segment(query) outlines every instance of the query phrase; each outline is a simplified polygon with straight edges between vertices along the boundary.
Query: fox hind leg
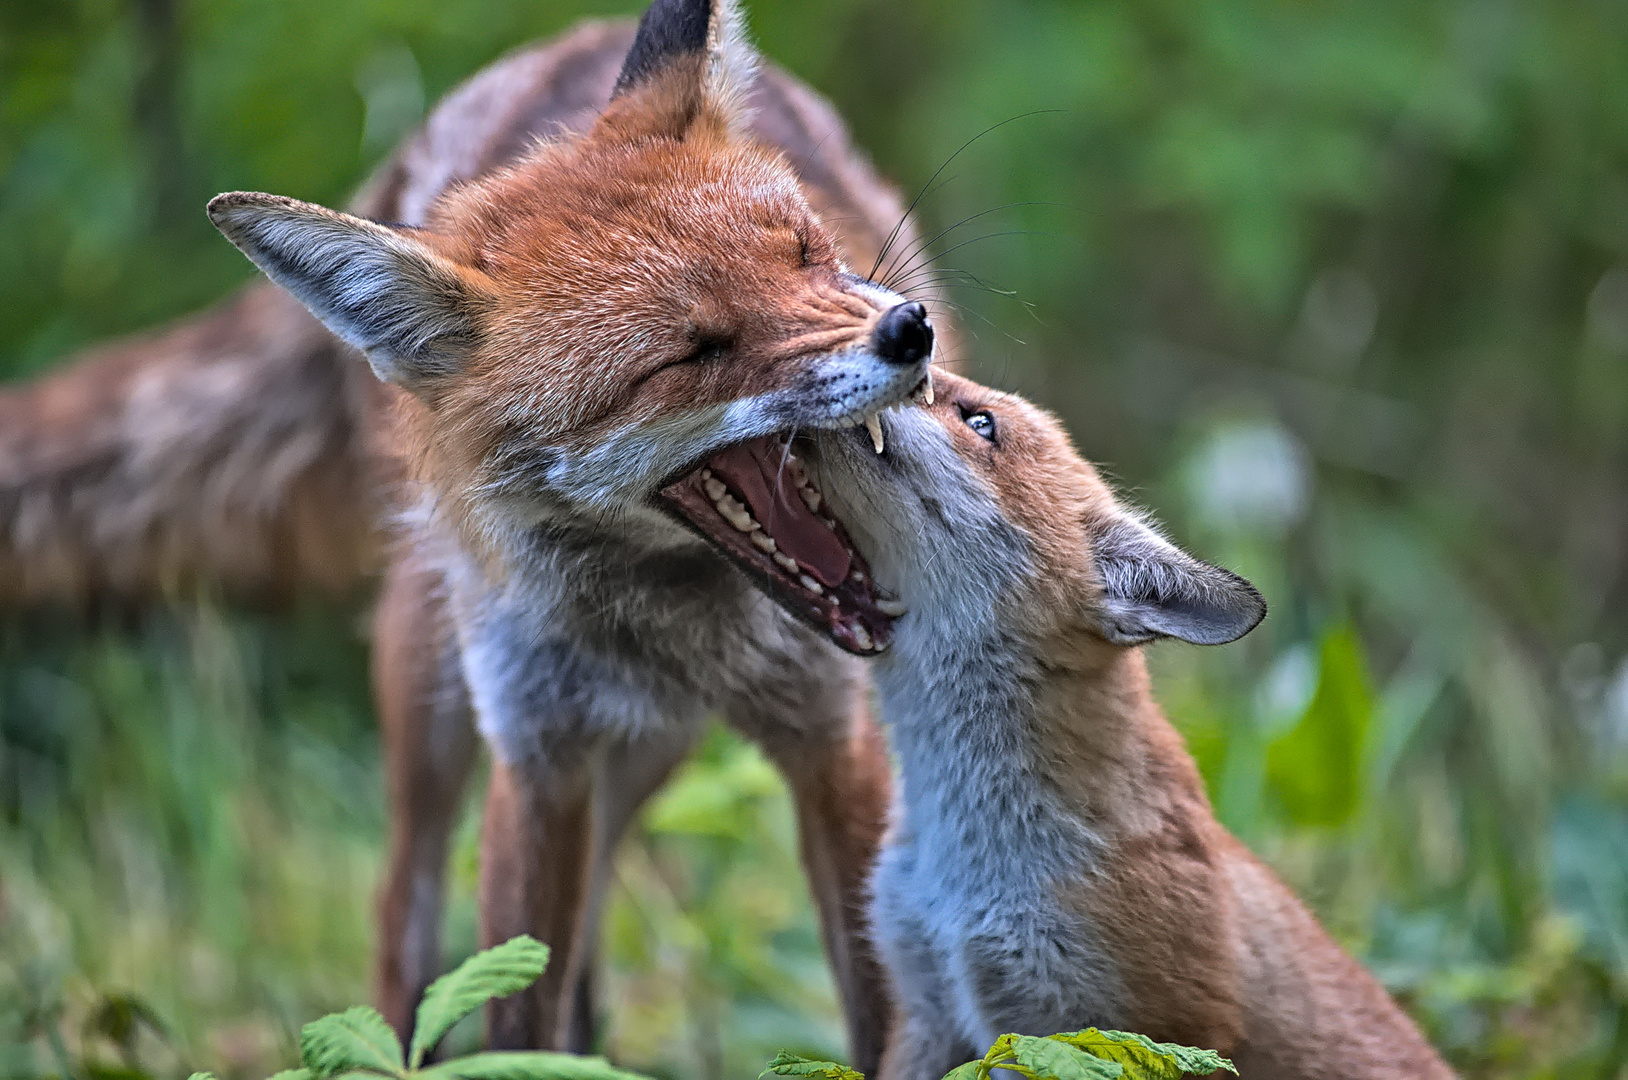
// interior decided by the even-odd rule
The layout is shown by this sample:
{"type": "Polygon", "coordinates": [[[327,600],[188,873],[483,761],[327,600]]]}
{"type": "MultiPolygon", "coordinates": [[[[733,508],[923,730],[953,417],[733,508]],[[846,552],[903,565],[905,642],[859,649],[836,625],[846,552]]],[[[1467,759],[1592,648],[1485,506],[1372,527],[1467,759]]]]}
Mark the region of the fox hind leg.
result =
{"type": "Polygon", "coordinates": [[[378,900],[379,937],[375,971],[375,1001],[404,1042],[410,1038],[414,1012],[425,987],[440,974],[442,915],[448,845],[459,814],[477,746],[473,719],[441,597],[440,576],[413,564],[408,556],[397,561],[387,572],[376,609],[372,671],[386,767],[390,833],[386,872],[378,900]]]}

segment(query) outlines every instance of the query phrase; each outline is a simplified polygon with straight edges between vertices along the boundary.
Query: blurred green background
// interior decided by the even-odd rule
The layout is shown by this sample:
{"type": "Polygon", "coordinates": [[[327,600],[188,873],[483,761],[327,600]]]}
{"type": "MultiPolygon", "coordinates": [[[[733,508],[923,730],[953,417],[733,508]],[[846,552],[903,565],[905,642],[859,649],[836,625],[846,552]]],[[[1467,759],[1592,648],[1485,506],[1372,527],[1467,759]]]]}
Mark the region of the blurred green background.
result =
{"type": "MultiPolygon", "coordinates": [[[[1274,607],[1264,628],[1227,650],[1154,649],[1160,696],[1191,739],[1223,820],[1270,860],[1392,987],[1467,1077],[1628,1076],[1628,254],[1628,6],[1599,0],[1145,0],[754,0],[749,14],[764,51],[834,99],[881,168],[911,194],[975,135],[920,203],[929,234],[973,218],[940,240],[976,373],[1058,408],[1083,448],[1190,547],[1255,579],[1274,607]]],[[[316,601],[281,617],[193,608],[92,625],[45,615],[0,626],[0,1076],[260,1075],[291,1060],[299,1023],[365,997],[382,804],[360,611],[316,601]]],[[[0,375],[29,376],[81,345],[191,310],[246,280],[250,267],[210,229],[200,208],[213,192],[249,187],[338,204],[442,92],[506,50],[586,15],[631,14],[632,4],[511,0],[0,0],[0,375]]],[[[608,1050],[622,1062],[670,1078],[749,1077],[779,1045],[840,1053],[840,1032],[795,859],[787,798],[758,754],[719,733],[647,816],[621,863],[607,935],[608,1050]]],[[[449,946],[473,948],[474,818],[456,851],[449,946]]]]}

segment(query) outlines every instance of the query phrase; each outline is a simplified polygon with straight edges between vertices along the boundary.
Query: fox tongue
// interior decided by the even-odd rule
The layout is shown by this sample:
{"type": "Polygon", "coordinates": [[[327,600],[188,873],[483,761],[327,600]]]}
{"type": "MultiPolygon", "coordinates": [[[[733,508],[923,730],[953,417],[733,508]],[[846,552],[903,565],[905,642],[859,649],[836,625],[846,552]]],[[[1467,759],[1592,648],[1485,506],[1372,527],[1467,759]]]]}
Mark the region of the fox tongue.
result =
{"type": "Polygon", "coordinates": [[[709,467],[726,483],[746,497],[754,517],[784,553],[802,565],[812,577],[829,588],[845,581],[851,569],[851,558],[835,532],[805,506],[783,468],[784,446],[775,439],[761,439],[726,450],[709,461],[709,467]]]}

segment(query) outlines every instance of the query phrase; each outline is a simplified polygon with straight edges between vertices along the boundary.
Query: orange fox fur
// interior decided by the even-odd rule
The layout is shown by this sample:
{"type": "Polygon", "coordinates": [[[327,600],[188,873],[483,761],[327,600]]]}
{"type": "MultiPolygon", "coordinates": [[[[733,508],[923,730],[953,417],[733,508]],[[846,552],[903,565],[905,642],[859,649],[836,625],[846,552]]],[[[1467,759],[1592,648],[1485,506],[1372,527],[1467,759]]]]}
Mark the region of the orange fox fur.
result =
{"type": "MultiPolygon", "coordinates": [[[[491,942],[528,930],[555,948],[545,983],[494,1008],[488,1021],[494,1045],[588,1047],[592,1037],[592,966],[597,910],[617,837],[715,713],[763,746],[793,788],[804,864],[844,1002],[855,1061],[875,1064],[890,1008],[863,929],[863,881],[880,835],[889,775],[854,662],[756,597],[741,577],[664,516],[573,489],[562,526],[601,556],[600,569],[543,567],[531,542],[550,528],[523,514],[513,488],[552,462],[590,458],[632,425],[664,437],[663,418],[678,404],[714,409],[793,392],[787,380],[824,358],[861,354],[888,294],[847,275],[845,259],[868,267],[904,211],[852,146],[830,106],[772,66],[755,70],[732,4],[657,1],[639,38],[628,25],[594,23],[500,61],[451,94],[342,215],[268,196],[218,200],[212,212],[238,243],[261,258],[252,223],[288,219],[406,252],[415,284],[456,299],[472,328],[455,365],[384,383],[287,293],[264,281],[170,330],[94,352],[56,376],[0,394],[0,604],[143,602],[205,584],[250,601],[363,584],[384,570],[375,623],[374,678],[387,764],[391,828],[389,866],[381,892],[377,1001],[402,1032],[423,987],[439,973],[439,924],[447,843],[482,730],[496,757],[483,830],[482,937],[491,942]],[[506,580],[549,593],[561,605],[544,625],[492,630],[506,580]],[[676,49],[660,23],[701,14],[709,22],[705,50],[676,49]],[[572,602],[565,595],[576,580],[605,581],[610,593],[572,602]],[[684,359],[717,334],[719,358],[684,359]],[[526,654],[503,670],[494,656],[509,647],[526,654]]],[[[455,333],[425,346],[444,361],[455,333]]],[[[510,613],[519,619],[548,606],[528,599],[510,613]]]]}
{"type": "Polygon", "coordinates": [[[1042,1034],[1099,1025],[1229,1054],[1245,1078],[1446,1078],[1448,1069],[1369,973],[1340,949],[1278,878],[1217,822],[1184,742],[1154,702],[1140,644],[1164,636],[1215,645],[1249,632],[1265,606],[1247,582],[1183,554],[1119,504],[1052,417],[1017,397],[941,374],[935,406],[884,413],[887,452],[879,457],[865,437],[821,437],[805,448],[810,471],[878,578],[907,605],[890,652],[874,662],[880,711],[900,758],[899,793],[876,879],[873,922],[902,1005],[882,1080],[934,1080],[1006,1031],[1042,1034]]]}

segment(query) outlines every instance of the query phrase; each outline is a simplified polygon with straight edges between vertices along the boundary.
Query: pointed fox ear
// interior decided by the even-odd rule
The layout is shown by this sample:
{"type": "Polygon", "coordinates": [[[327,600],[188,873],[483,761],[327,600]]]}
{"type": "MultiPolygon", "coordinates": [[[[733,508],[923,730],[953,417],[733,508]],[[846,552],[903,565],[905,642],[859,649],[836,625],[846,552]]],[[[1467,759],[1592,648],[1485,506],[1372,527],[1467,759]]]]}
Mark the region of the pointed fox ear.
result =
{"type": "Polygon", "coordinates": [[[411,233],[289,198],[257,193],[227,193],[212,199],[207,209],[212,222],[273,281],[291,293],[340,338],[364,351],[379,378],[422,393],[437,378],[454,373],[476,339],[475,313],[483,295],[479,274],[443,258],[411,233]]]}
{"type": "Polygon", "coordinates": [[[743,16],[736,0],[654,0],[641,19],[633,45],[627,55],[605,117],[610,127],[636,134],[661,133],[681,136],[698,118],[709,117],[721,122],[731,134],[742,134],[750,117],[747,102],[759,61],[746,36],[743,16]]]}
{"type": "Polygon", "coordinates": [[[1236,574],[1200,561],[1175,547],[1149,526],[1131,516],[1115,518],[1095,535],[1094,553],[1103,585],[1101,632],[1109,641],[1126,645],[1140,644],[1165,636],[1196,644],[1213,645],[1234,641],[1252,630],[1266,615],[1266,603],[1254,586],[1236,574]]]}

